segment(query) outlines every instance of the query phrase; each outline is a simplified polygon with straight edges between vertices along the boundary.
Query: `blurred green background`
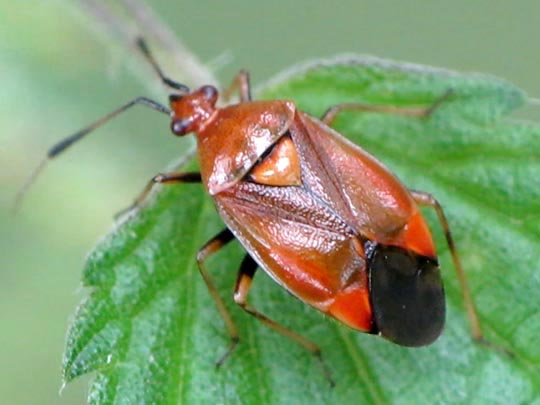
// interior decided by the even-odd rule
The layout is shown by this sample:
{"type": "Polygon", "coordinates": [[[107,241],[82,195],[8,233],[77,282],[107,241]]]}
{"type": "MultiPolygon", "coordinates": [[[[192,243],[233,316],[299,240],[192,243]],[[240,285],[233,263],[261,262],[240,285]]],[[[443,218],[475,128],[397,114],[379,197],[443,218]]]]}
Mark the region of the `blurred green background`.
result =
{"type": "MultiPolygon", "coordinates": [[[[17,189],[44,155],[49,145],[137,95],[161,95],[150,70],[138,67],[141,61],[106,33],[103,27],[79,8],[77,1],[0,1],[0,264],[0,402],[7,404],[83,404],[88,380],[80,380],[66,387],[59,397],[61,384],[60,367],[65,334],[71,314],[84,294],[78,286],[85,254],[111,226],[113,214],[128,205],[147,180],[175,158],[175,150],[187,146],[170,136],[166,118],[141,108],[123,116],[50,165],[28,195],[16,217],[9,211],[17,189]]],[[[254,84],[260,83],[281,70],[301,61],[347,52],[362,53],[461,70],[491,73],[515,82],[532,96],[540,96],[539,1],[509,1],[401,2],[342,1],[333,3],[313,0],[235,1],[222,2],[153,0],[152,8],[203,61],[214,61],[225,52],[232,57],[226,65],[219,65],[216,74],[225,84],[240,67],[251,70],[254,84]]],[[[534,119],[540,118],[540,107],[529,107],[519,116],[534,119]]],[[[160,100],[167,101],[163,90],[160,100]]]]}

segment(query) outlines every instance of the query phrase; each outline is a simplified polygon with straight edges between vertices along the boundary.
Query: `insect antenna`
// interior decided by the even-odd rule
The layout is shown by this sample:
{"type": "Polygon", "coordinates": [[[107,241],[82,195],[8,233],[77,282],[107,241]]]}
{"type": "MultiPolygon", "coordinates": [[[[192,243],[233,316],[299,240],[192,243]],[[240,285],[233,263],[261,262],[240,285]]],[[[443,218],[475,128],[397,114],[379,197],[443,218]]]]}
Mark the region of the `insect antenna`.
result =
{"type": "Polygon", "coordinates": [[[180,91],[181,95],[188,94],[191,90],[185,85],[175,81],[166,76],[165,75],[157,62],[150,51],[148,46],[145,40],[141,37],[136,38],[136,44],[139,49],[142,53],[145,58],[151,65],[154,69],[156,73],[165,85],[171,88],[180,91]]]}
{"type": "MultiPolygon", "coordinates": [[[[144,97],[138,97],[123,105],[97,120],[88,126],[61,140],[50,149],[45,157],[20,189],[15,198],[13,209],[15,213],[18,209],[23,199],[29,189],[36,179],[44,169],[48,161],[62,153],[72,145],[80,140],[93,131],[112,119],[135,105],[142,105],[168,115],[171,113],[170,109],[151,99],[144,97]]],[[[145,58],[151,65],[163,83],[168,86],[180,92],[180,95],[189,93],[190,89],[186,86],[171,79],[164,75],[161,69],[151,53],[146,43],[143,38],[139,37],[135,40],[137,46],[145,58]]]]}
{"type": "Polygon", "coordinates": [[[14,202],[13,211],[16,212],[30,187],[43,170],[49,160],[59,155],[72,145],[77,142],[96,129],[100,127],[123,112],[136,105],[142,105],[150,108],[170,116],[170,109],[155,101],[145,97],[139,97],[123,105],[97,120],[86,127],[63,139],[51,147],[44,158],[18,192],[14,202]]]}

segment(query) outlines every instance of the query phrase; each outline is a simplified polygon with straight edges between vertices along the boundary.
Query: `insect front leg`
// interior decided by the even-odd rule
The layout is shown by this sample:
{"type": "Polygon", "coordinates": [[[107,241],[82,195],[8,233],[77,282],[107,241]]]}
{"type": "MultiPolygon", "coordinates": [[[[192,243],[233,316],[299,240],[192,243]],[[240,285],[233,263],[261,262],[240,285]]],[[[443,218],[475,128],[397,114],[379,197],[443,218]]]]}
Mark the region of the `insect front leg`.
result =
{"type": "Polygon", "coordinates": [[[397,107],[389,105],[373,105],[357,103],[345,103],[336,105],[328,108],[321,118],[321,121],[330,126],[339,114],[344,111],[374,112],[417,117],[428,117],[445,101],[453,94],[453,90],[449,90],[427,107],[414,107],[410,108],[402,107],[397,107]]]}
{"type": "Polygon", "coordinates": [[[251,101],[252,99],[251,93],[250,76],[248,70],[240,70],[229,87],[225,89],[222,93],[222,97],[224,100],[228,100],[234,91],[238,91],[240,96],[240,101],[243,102],[251,101]]]}
{"type": "Polygon", "coordinates": [[[433,208],[436,212],[444,233],[446,241],[450,251],[460,286],[471,329],[471,334],[474,340],[485,345],[507,354],[512,354],[508,350],[492,343],[486,340],[482,331],[478,315],[465,273],[462,266],[451,232],[446,216],[440,203],[429,193],[420,191],[410,190],[412,197],[419,205],[433,208]]]}
{"type": "Polygon", "coordinates": [[[239,271],[234,291],[234,301],[245,311],[260,321],[267,326],[273,329],[284,336],[296,342],[301,345],[315,356],[321,365],[325,376],[328,380],[331,386],[335,385],[328,368],[323,360],[320,347],[314,343],[271,319],[254,308],[247,303],[248,294],[253,280],[253,277],[257,269],[258,265],[248,253],[242,261],[239,271]]]}
{"type": "Polygon", "coordinates": [[[147,183],[145,187],[130,206],[124,209],[115,215],[115,219],[132,210],[141,206],[152,189],[155,184],[168,184],[183,183],[187,184],[192,183],[201,183],[202,180],[199,172],[173,172],[169,173],[161,173],[156,175],[147,183]]]}

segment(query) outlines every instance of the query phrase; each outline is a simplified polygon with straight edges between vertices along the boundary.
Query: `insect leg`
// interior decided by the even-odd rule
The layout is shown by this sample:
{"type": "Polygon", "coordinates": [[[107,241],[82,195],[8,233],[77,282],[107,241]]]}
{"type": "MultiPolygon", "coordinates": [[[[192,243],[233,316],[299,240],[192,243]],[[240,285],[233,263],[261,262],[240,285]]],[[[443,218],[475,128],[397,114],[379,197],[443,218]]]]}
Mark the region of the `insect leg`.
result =
{"type": "Polygon", "coordinates": [[[320,363],[324,373],[331,386],[335,385],[328,368],[323,359],[319,346],[302,336],[281,325],[258,311],[247,303],[247,299],[253,278],[258,266],[251,256],[247,253],[242,262],[239,271],[234,291],[234,301],[245,311],[256,318],[264,324],[286,337],[300,344],[314,355],[320,363]]]}
{"type": "Polygon", "coordinates": [[[230,86],[222,91],[222,96],[224,100],[228,100],[234,91],[238,91],[240,96],[240,101],[243,102],[251,101],[252,99],[251,93],[250,76],[248,70],[240,70],[233,80],[230,86]]]}
{"type": "Polygon", "coordinates": [[[450,228],[442,207],[435,197],[426,192],[410,190],[412,196],[417,203],[422,206],[427,206],[433,208],[436,212],[440,223],[443,229],[447,244],[451,253],[458,279],[463,295],[463,299],[469,320],[473,339],[483,344],[510,355],[509,351],[494,344],[486,340],[482,332],[478,315],[466,277],[451,233],[450,228]]]}
{"type": "Polygon", "coordinates": [[[209,241],[198,251],[197,260],[199,270],[205,282],[211,296],[225,324],[226,328],[231,340],[229,347],[227,350],[216,363],[216,367],[220,367],[232,352],[238,343],[239,339],[238,330],[217,289],[213,281],[209,275],[204,265],[204,261],[212,254],[219,250],[228,243],[234,239],[234,236],[230,230],[226,228],[209,241]]]}
{"type": "Polygon", "coordinates": [[[174,172],[170,173],[161,173],[156,175],[147,183],[145,187],[130,206],[124,209],[115,215],[115,219],[130,211],[138,207],[143,203],[155,184],[162,184],[185,183],[187,184],[192,183],[201,183],[201,176],[199,172],[174,172]]]}
{"type": "Polygon", "coordinates": [[[419,117],[428,117],[445,101],[453,94],[453,90],[449,90],[427,107],[414,107],[410,108],[404,107],[397,107],[389,105],[374,105],[355,103],[349,103],[339,104],[331,107],[325,112],[321,118],[321,121],[330,126],[339,114],[344,111],[376,112],[419,117]]]}

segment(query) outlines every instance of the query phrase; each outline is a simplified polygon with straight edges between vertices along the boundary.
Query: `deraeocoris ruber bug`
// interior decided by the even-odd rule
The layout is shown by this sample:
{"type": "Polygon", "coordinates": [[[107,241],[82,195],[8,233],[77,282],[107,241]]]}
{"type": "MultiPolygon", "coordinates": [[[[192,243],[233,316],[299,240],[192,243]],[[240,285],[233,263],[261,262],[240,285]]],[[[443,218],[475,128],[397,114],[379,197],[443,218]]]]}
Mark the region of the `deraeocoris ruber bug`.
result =
{"type": "Polygon", "coordinates": [[[234,292],[234,301],[246,311],[277,331],[301,344],[320,358],[320,350],[317,345],[263,315],[246,302],[256,268],[260,267],[279,284],[301,300],[350,327],[360,331],[379,335],[399,345],[420,346],[433,342],[441,333],[445,317],[445,297],[433,239],[419,206],[429,206],[435,209],[444,231],[460,281],[474,337],[482,341],[481,329],[444,213],[439,203],[428,193],[409,190],[381,163],[358,146],[351,143],[330,127],[335,116],[344,110],[373,111],[426,117],[445,99],[445,95],[426,108],[403,109],[387,106],[345,104],[331,107],[320,120],[298,110],[294,102],[289,100],[252,101],[248,73],[241,71],[230,89],[239,89],[240,103],[217,108],[218,90],[209,84],[194,91],[166,77],[153,58],[144,42],[139,39],[138,45],[165,85],[175,90],[170,96],[170,109],[146,98],[137,98],[54,146],[48,153],[47,159],[53,158],[90,132],[133,105],[142,104],[171,116],[171,130],[179,137],[193,132],[197,137],[200,173],[178,172],[156,175],[133,204],[139,206],[154,184],[192,183],[201,181],[214,200],[217,210],[227,227],[200,249],[197,258],[199,269],[231,337],[231,346],[218,362],[219,366],[231,352],[239,339],[238,330],[204,265],[205,259],[233,239],[238,239],[248,252],[241,264],[234,292]]]}

